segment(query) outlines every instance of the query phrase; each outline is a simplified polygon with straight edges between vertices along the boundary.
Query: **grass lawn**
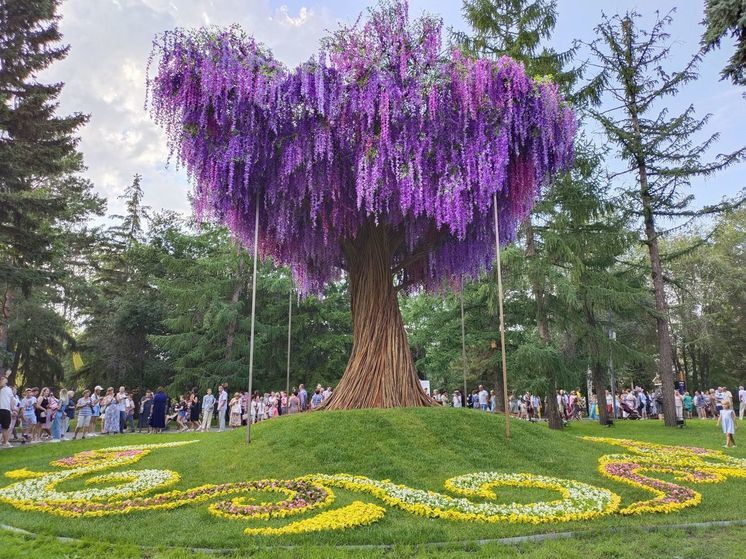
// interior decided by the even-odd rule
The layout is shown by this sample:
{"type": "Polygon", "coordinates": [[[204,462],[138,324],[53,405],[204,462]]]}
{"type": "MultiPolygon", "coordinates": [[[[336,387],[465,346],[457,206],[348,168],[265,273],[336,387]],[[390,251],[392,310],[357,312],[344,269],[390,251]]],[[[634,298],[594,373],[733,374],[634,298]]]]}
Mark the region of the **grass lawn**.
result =
{"type": "MultiPolygon", "coordinates": [[[[610,489],[622,497],[622,506],[651,498],[651,493],[603,477],[597,470],[601,455],[625,452],[621,448],[578,439],[583,435],[607,436],[670,444],[720,449],[724,438],[713,422],[689,421],[684,430],[664,428],[659,422],[619,422],[610,430],[589,422],[574,423],[561,432],[552,432],[543,425],[512,421],[512,440],[505,445],[502,417],[466,410],[442,409],[414,409],[315,413],[272,420],[255,426],[252,445],[244,445],[244,430],[224,433],[113,436],[80,441],[29,446],[0,452],[0,473],[22,467],[35,471],[54,471],[48,462],[88,449],[134,444],[198,439],[194,445],[157,449],[138,462],[122,469],[170,469],[182,476],[175,488],[187,489],[207,483],[234,482],[267,478],[288,479],[311,473],[350,473],[444,493],[443,482],[450,477],[480,471],[523,472],[571,479],[610,489]]],[[[141,557],[145,545],[148,557],[198,557],[199,552],[169,551],[163,547],[234,549],[241,557],[273,547],[272,557],[397,556],[426,556],[446,553],[453,556],[557,557],[561,553],[590,549],[605,557],[701,557],[714,556],[729,557],[733,545],[746,536],[746,527],[735,526],[687,532],[665,526],[720,520],[746,519],[746,480],[730,478],[719,484],[678,483],[693,487],[703,495],[701,505],[669,514],[613,515],[594,520],[535,525],[471,523],[424,518],[387,506],[384,518],[374,524],[345,531],[279,536],[247,536],[242,531],[249,525],[281,526],[289,520],[251,521],[222,519],[209,513],[206,502],[167,511],[141,511],[122,516],[68,519],[39,512],[26,512],[0,504],[0,522],[44,536],[63,536],[83,540],[69,543],[0,531],[0,557],[36,557],[35,553],[58,557],[91,557],[91,550],[108,557],[141,557]],[[515,546],[500,544],[481,546],[467,542],[541,533],[583,531],[580,539],[533,542],[515,546]],[[394,544],[394,549],[333,550],[334,546],[394,544]],[[422,546],[434,542],[448,543],[442,548],[422,546]],[[277,546],[298,546],[280,550],[277,546]]],[[[549,490],[499,488],[498,499],[505,502],[524,502],[555,497],[549,490]]],[[[358,500],[382,505],[369,495],[335,489],[334,509],[358,500]]],[[[62,491],[84,488],[83,480],[72,480],[59,486],[62,491]]],[[[741,447],[726,452],[735,457],[746,458],[746,451],[741,447]]],[[[672,481],[668,473],[654,476],[672,481]]],[[[273,499],[262,493],[261,500],[273,499]]]]}

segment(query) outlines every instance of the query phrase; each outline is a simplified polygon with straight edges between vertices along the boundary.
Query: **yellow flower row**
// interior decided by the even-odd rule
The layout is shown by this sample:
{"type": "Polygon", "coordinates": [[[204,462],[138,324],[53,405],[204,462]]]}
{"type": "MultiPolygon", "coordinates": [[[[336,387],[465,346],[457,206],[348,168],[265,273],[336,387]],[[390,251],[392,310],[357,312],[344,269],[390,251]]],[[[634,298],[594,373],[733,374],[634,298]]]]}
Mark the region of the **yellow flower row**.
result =
{"type": "Polygon", "coordinates": [[[277,528],[245,528],[244,533],[248,535],[267,535],[274,536],[333,530],[343,530],[363,526],[376,522],[384,517],[385,509],[377,505],[355,501],[350,505],[337,509],[321,513],[311,518],[299,521],[277,528]]]}

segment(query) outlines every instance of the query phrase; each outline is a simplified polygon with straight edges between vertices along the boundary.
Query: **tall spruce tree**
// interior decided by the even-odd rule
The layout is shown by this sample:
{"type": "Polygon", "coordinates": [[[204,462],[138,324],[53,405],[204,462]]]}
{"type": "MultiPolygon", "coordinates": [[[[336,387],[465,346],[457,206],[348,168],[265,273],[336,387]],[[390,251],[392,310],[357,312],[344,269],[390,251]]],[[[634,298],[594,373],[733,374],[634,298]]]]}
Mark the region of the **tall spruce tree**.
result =
{"type": "MultiPolygon", "coordinates": [[[[82,239],[80,225],[91,212],[101,213],[104,203],[91,192],[91,184],[80,176],[83,166],[82,156],[77,150],[77,132],[89,117],[78,113],[68,116],[57,116],[57,101],[64,83],[44,84],[37,80],[38,73],[67,55],[69,47],[61,44],[57,12],[60,2],[55,0],[4,0],[0,5],[0,301],[2,305],[0,316],[0,362],[9,360],[18,348],[10,336],[9,327],[20,299],[44,305],[45,297],[33,296],[34,289],[59,280],[65,273],[51,264],[61,261],[56,252],[82,239]]],[[[10,362],[14,374],[21,359],[16,355],[10,362]]]]}
{"type": "Polygon", "coordinates": [[[591,371],[592,384],[597,394],[600,424],[606,424],[608,419],[604,403],[605,387],[609,386],[605,371],[607,358],[611,355],[618,364],[631,360],[644,361],[646,357],[621,338],[612,341],[607,334],[606,317],[611,313],[636,316],[649,305],[649,299],[637,270],[621,263],[634,243],[635,234],[627,228],[626,218],[612,202],[602,156],[594,146],[581,138],[576,144],[576,162],[571,172],[558,178],[536,210],[542,223],[535,228],[542,239],[547,261],[561,272],[554,275],[553,290],[554,323],[559,330],[565,332],[571,350],[568,361],[576,360],[576,367],[585,363],[591,371]]]}
{"type": "Polygon", "coordinates": [[[671,22],[671,16],[657,17],[650,30],[640,29],[637,24],[640,14],[629,12],[622,16],[606,17],[596,29],[597,39],[588,46],[602,68],[606,84],[605,92],[615,106],[611,109],[590,111],[603,127],[610,142],[618,147],[618,155],[626,166],[617,176],[633,174],[636,184],[625,192],[630,215],[641,218],[644,235],[642,241],[648,250],[655,301],[659,374],[662,382],[665,422],[668,426],[676,426],[674,398],[674,368],[671,338],[668,321],[669,311],[665,290],[660,239],[667,231],[661,227],[661,220],[680,220],[718,211],[722,206],[709,207],[702,210],[692,209],[692,196],[686,192],[693,178],[710,175],[739,161],[746,152],[742,149],[705,164],[702,159],[717,139],[716,133],[700,144],[694,138],[704,131],[708,118],[697,119],[692,105],[679,114],[671,115],[665,101],[678,94],[680,88],[697,78],[696,67],[701,55],[695,54],[681,70],[671,71],[664,67],[672,48],[666,29],[671,22]]]}
{"type": "Polygon", "coordinates": [[[722,79],[728,79],[737,85],[746,86],[746,4],[741,0],[706,0],[705,9],[705,19],[703,23],[706,27],[702,40],[702,47],[708,51],[720,46],[722,40],[728,35],[736,41],[735,51],[731,56],[728,63],[721,73],[722,79]]]}
{"type": "Polygon", "coordinates": [[[158,258],[150,254],[145,246],[146,232],[144,227],[148,208],[142,204],[143,194],[140,175],[135,175],[132,182],[119,198],[124,202],[125,214],[110,216],[115,222],[98,236],[89,261],[92,292],[83,304],[82,321],[86,328],[79,341],[85,364],[78,372],[79,376],[88,378],[92,381],[140,387],[162,374],[164,364],[151,347],[148,335],[162,332],[161,323],[164,317],[164,305],[158,291],[153,288],[152,277],[162,265],[158,258]]]}

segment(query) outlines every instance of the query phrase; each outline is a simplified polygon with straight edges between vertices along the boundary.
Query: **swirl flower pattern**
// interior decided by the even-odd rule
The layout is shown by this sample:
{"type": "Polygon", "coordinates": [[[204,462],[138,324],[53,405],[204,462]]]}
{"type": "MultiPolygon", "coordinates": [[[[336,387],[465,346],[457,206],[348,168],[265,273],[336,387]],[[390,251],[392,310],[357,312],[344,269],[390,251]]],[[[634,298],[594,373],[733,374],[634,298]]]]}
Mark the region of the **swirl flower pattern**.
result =
{"type": "Polygon", "coordinates": [[[618,512],[624,515],[651,513],[668,513],[684,508],[698,505],[702,498],[701,494],[691,488],[645,476],[641,472],[653,472],[673,474],[676,480],[698,483],[719,483],[730,477],[746,478],[746,460],[730,457],[721,451],[695,447],[673,446],[622,439],[594,437],[583,437],[584,440],[623,447],[634,455],[615,454],[602,456],[599,462],[599,470],[601,474],[611,479],[649,491],[655,495],[654,499],[632,503],[618,512]]]}
{"type": "Polygon", "coordinates": [[[0,501],[21,510],[48,513],[71,518],[91,518],[142,511],[163,510],[209,502],[208,511],[217,517],[253,523],[243,531],[249,536],[275,536],[332,530],[342,530],[371,524],[383,518],[386,509],[379,505],[357,501],[340,508],[321,511],[313,516],[280,526],[255,526],[253,522],[286,518],[329,507],[336,501],[333,488],[374,497],[384,504],[419,516],[467,522],[538,524],[592,519],[617,512],[624,515],[673,511],[701,503],[701,494],[691,488],[645,475],[652,473],[672,473],[676,480],[697,483],[718,483],[729,477],[746,478],[746,460],[732,458],[719,451],[693,447],[669,446],[623,439],[582,437],[588,441],[624,447],[631,454],[611,454],[600,457],[599,470],[605,477],[647,490],[654,494],[654,499],[632,503],[619,510],[621,498],[610,490],[577,481],[525,473],[480,472],[457,476],[445,481],[445,488],[451,495],[409,487],[389,481],[348,474],[313,474],[289,480],[272,479],[205,485],[189,489],[175,489],[157,492],[180,482],[179,473],[168,470],[147,469],[101,472],[136,463],[154,450],[191,444],[196,441],[114,447],[83,452],[51,462],[58,470],[50,472],[35,472],[23,469],[6,472],[5,476],[14,482],[0,489],[0,501]],[[502,503],[496,501],[500,487],[537,488],[557,492],[557,499],[527,503],[502,503]],[[64,482],[87,477],[80,489],[61,491],[58,486],[64,482]],[[279,500],[259,501],[253,496],[258,493],[281,495],[279,500]]]}

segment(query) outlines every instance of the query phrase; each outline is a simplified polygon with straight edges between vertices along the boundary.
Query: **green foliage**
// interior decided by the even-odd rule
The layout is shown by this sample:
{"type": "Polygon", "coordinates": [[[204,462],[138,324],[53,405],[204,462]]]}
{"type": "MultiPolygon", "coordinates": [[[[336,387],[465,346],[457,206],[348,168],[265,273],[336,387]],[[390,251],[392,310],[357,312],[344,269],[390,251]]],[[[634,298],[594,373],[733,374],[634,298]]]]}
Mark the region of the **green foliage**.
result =
{"type": "MultiPolygon", "coordinates": [[[[235,391],[247,387],[250,327],[252,262],[249,254],[234,242],[225,228],[207,224],[195,227],[172,214],[160,213],[148,218],[141,206],[141,192],[137,178],[126,199],[128,212],[100,238],[95,256],[93,304],[86,311],[85,329],[79,340],[86,366],[77,375],[87,383],[123,384],[139,388],[169,386],[175,392],[227,383],[235,391]]],[[[291,384],[332,384],[342,375],[351,346],[351,325],[346,287],[343,282],[330,286],[323,298],[294,299],[291,341],[291,384]]],[[[291,284],[288,271],[263,261],[258,267],[254,386],[259,390],[280,390],[286,384],[288,307],[291,284]]]]}
{"type": "Polygon", "coordinates": [[[77,132],[89,117],[78,113],[68,116],[57,116],[56,110],[63,83],[43,84],[35,77],[52,64],[67,57],[68,47],[60,44],[57,10],[60,2],[52,0],[9,0],[0,4],[0,163],[0,303],[0,366],[3,361],[29,380],[40,381],[58,377],[62,367],[60,351],[43,356],[50,349],[59,349],[65,330],[53,316],[53,305],[60,302],[60,294],[69,284],[77,283],[74,259],[89,237],[84,225],[91,214],[101,214],[105,203],[92,192],[92,185],[80,175],[84,168],[81,154],[77,150],[77,132]],[[55,333],[33,334],[19,324],[32,317],[38,319],[49,318],[51,322],[39,325],[39,331],[54,328],[55,333]],[[42,367],[34,371],[32,365],[42,367]]]}
{"type": "Polygon", "coordinates": [[[689,191],[693,178],[708,177],[744,159],[746,148],[718,156],[712,161],[704,161],[717,139],[716,133],[699,142],[710,117],[698,118],[692,105],[679,114],[670,115],[667,100],[678,94],[682,87],[696,79],[701,53],[694,54],[680,70],[672,71],[666,67],[674,47],[667,30],[672,20],[671,15],[657,16],[650,30],[638,27],[639,13],[628,12],[610,18],[605,16],[596,29],[597,39],[588,45],[598,64],[603,67],[605,95],[614,106],[607,110],[591,110],[591,114],[602,126],[610,142],[615,145],[623,166],[616,177],[633,176],[633,181],[622,183],[624,208],[630,219],[638,222],[643,232],[642,243],[647,247],[654,298],[659,377],[662,383],[663,404],[666,426],[676,426],[674,393],[675,358],[670,333],[670,315],[666,292],[663,264],[667,259],[661,252],[661,239],[673,230],[682,228],[691,220],[738,206],[740,200],[730,201],[701,209],[692,208],[693,197],[689,191]]]}
{"type": "Polygon", "coordinates": [[[720,46],[722,40],[728,36],[736,40],[735,51],[731,56],[726,66],[721,72],[722,79],[728,79],[737,85],[746,85],[746,6],[742,0],[706,0],[705,9],[705,19],[703,23],[706,28],[701,41],[704,49],[708,51],[720,46]]]}
{"type": "Polygon", "coordinates": [[[724,385],[731,387],[743,382],[746,371],[746,357],[742,349],[746,341],[746,291],[743,287],[746,283],[746,208],[725,213],[716,223],[713,233],[702,240],[702,235],[696,232],[680,235],[666,243],[666,249],[671,252],[688,249],[680,258],[670,261],[666,267],[670,281],[668,290],[671,312],[671,324],[674,336],[677,368],[682,372],[692,390],[724,385]]]}

